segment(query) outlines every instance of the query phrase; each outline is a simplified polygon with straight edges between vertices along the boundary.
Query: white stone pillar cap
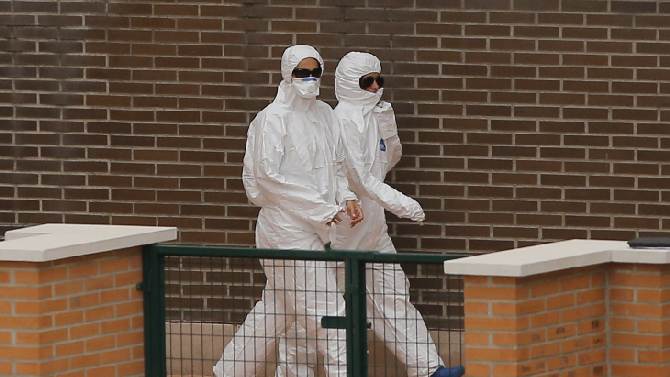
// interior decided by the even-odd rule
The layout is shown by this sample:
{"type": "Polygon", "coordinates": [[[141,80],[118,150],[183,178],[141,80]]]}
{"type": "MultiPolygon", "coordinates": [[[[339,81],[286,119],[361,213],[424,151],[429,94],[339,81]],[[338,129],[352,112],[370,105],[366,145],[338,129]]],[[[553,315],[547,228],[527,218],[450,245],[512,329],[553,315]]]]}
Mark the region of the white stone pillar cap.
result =
{"type": "Polygon", "coordinates": [[[5,233],[5,241],[0,243],[0,261],[12,261],[43,262],[125,248],[174,240],[177,238],[177,227],[167,227],[110,225],[69,224],[48,223],[9,231],[5,233]]]}
{"type": "Polygon", "coordinates": [[[444,265],[445,273],[463,275],[514,277],[522,277],[572,268],[591,266],[610,262],[625,263],[656,264],[670,264],[670,248],[630,248],[626,241],[588,240],[575,239],[553,243],[536,245],[482,255],[467,257],[446,261],[444,265]]]}

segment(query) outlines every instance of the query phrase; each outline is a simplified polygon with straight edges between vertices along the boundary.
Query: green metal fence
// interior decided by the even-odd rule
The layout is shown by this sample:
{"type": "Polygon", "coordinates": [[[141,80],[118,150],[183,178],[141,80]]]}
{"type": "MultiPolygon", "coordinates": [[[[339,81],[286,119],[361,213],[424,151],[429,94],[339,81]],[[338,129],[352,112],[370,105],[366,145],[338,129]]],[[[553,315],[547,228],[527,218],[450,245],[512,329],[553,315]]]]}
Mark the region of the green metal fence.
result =
{"type": "MultiPolygon", "coordinates": [[[[376,320],[368,310],[368,296],[385,293],[372,292],[366,282],[373,267],[384,272],[402,266],[411,283],[411,300],[423,316],[441,353],[455,356],[445,361],[452,364],[460,362],[463,321],[462,281],[460,277],[443,275],[442,270],[443,261],[464,256],[464,254],[396,254],[349,251],[315,251],[244,249],[215,246],[180,245],[148,245],[144,251],[144,279],[142,285],[145,297],[145,339],[146,375],[151,377],[176,376],[212,376],[211,366],[230,334],[227,330],[240,324],[259,296],[266,281],[258,260],[317,261],[340,275],[340,288],[332,287],[343,294],[346,304],[346,315],[342,317],[325,317],[320,320],[323,327],[346,329],[347,375],[358,377],[368,376],[368,365],[375,369],[369,375],[400,376],[398,369],[403,367],[387,360],[387,350],[381,349],[390,339],[379,339],[368,348],[368,328],[376,320]],[[368,354],[373,354],[374,360],[368,361],[368,354]],[[440,336],[448,337],[446,344],[440,336]]],[[[274,376],[273,361],[268,363],[264,376],[274,376]]],[[[259,371],[244,374],[259,376],[259,371]]],[[[408,360],[395,360],[404,365],[408,360]]],[[[390,320],[408,320],[401,317],[390,320]]]]}

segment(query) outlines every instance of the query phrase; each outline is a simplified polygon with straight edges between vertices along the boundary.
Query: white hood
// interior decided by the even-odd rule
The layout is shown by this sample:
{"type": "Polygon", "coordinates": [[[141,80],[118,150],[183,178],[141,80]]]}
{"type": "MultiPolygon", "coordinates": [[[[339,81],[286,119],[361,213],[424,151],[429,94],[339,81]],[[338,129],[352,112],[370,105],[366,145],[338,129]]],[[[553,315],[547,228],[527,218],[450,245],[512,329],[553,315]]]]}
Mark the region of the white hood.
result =
{"type": "Polygon", "coordinates": [[[381,72],[381,65],[379,59],[375,56],[368,53],[356,52],[350,52],[341,59],[336,69],[335,88],[336,97],[340,103],[346,103],[362,108],[364,115],[371,111],[381,98],[381,90],[377,93],[372,93],[360,88],[359,83],[359,78],[373,72],[381,72]]]}
{"type": "Polygon", "coordinates": [[[314,47],[307,45],[294,45],[286,49],[282,55],[281,64],[281,68],[282,80],[279,86],[276,98],[273,102],[278,105],[287,107],[293,110],[307,110],[316,99],[305,99],[300,97],[292,84],[292,72],[303,59],[308,58],[313,58],[317,60],[323,71],[324,67],[324,62],[322,57],[314,47]]]}

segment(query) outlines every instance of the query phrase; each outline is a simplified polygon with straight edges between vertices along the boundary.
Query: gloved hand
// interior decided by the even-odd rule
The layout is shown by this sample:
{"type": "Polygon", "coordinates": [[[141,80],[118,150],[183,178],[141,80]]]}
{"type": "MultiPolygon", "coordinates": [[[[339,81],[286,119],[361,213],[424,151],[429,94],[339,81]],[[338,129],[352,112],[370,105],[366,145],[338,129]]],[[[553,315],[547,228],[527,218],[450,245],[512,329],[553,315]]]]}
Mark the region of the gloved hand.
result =
{"type": "Polygon", "coordinates": [[[425,220],[425,214],[420,204],[415,200],[409,197],[406,197],[408,201],[408,205],[405,207],[409,209],[406,217],[413,221],[417,222],[421,222],[425,220]]]}

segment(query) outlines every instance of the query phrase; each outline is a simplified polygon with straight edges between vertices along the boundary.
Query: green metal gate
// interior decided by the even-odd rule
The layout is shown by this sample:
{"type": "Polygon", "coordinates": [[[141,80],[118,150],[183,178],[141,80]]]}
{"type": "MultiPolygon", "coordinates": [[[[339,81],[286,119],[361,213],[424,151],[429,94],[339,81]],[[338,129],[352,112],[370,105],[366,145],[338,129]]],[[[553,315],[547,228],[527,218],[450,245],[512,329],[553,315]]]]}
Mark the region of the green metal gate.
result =
{"type": "MultiPolygon", "coordinates": [[[[229,266],[235,261],[279,260],[310,261],[344,264],[344,296],[346,304],[346,317],[323,317],[321,321],[322,328],[346,328],[347,376],[368,377],[368,329],[370,325],[366,305],[366,267],[372,265],[402,264],[412,266],[423,264],[432,265],[432,271],[440,271],[443,261],[466,256],[462,254],[397,254],[351,251],[312,251],[247,249],[216,246],[207,246],[167,244],[146,246],[144,250],[144,276],[142,287],[144,294],[146,377],[163,377],[169,375],[167,365],[166,315],[168,308],[165,304],[172,299],[166,287],[181,293],[187,287],[180,282],[184,277],[207,282],[209,275],[233,275],[230,271],[220,267],[220,271],[212,271],[212,266],[223,266],[226,260],[229,266]]],[[[448,325],[452,331],[462,331],[462,286],[455,282],[455,287],[448,288],[447,292],[457,313],[447,314],[448,325]]],[[[171,311],[169,316],[179,322],[187,317],[212,322],[235,321],[238,316],[228,313],[217,318],[211,308],[190,312],[171,311]]],[[[202,305],[202,300],[189,298],[188,291],[185,298],[180,296],[182,301],[196,302],[195,306],[202,305]]],[[[211,376],[211,370],[207,374],[204,370],[201,375],[211,376]]],[[[458,281],[460,277],[449,277],[453,281],[458,281]]],[[[437,289],[433,295],[443,294],[437,289]]],[[[198,290],[201,295],[202,286],[198,285],[198,290]]],[[[211,294],[217,294],[212,287],[211,294]]]]}

